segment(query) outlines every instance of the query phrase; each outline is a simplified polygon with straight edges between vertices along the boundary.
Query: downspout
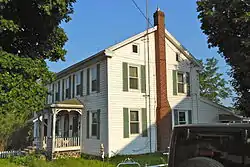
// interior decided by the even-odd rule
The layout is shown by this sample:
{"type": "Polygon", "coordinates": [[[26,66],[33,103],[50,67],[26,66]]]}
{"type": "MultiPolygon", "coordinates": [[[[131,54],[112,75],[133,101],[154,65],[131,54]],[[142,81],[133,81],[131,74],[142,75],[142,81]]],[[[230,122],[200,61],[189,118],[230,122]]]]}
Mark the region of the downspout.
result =
{"type": "Polygon", "coordinates": [[[190,94],[192,97],[192,110],[196,109],[195,108],[194,106],[194,102],[196,99],[196,104],[197,114],[196,112],[197,119],[197,123],[199,123],[199,118],[198,103],[198,96],[197,92],[193,91],[193,86],[194,84],[193,79],[193,75],[191,75],[192,73],[191,74],[192,70],[191,69],[195,67],[193,63],[191,61],[190,66],[190,81],[191,79],[190,86],[190,94]]]}
{"type": "Polygon", "coordinates": [[[200,88],[199,75],[198,71],[196,71],[198,74],[198,83],[199,81],[198,88],[198,92],[196,94],[196,101],[197,105],[196,103],[197,109],[197,123],[199,123],[199,105],[198,107],[199,103],[198,98],[198,93],[200,93],[200,88]]]}

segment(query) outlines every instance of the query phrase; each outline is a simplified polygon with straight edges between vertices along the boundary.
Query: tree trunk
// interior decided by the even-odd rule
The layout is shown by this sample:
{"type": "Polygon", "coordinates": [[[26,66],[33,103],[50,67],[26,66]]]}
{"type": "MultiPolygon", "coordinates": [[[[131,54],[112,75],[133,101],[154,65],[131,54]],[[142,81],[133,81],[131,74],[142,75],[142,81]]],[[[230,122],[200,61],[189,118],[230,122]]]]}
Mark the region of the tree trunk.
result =
{"type": "Polygon", "coordinates": [[[0,151],[5,151],[6,146],[7,144],[7,140],[3,139],[0,139],[0,151]]]}

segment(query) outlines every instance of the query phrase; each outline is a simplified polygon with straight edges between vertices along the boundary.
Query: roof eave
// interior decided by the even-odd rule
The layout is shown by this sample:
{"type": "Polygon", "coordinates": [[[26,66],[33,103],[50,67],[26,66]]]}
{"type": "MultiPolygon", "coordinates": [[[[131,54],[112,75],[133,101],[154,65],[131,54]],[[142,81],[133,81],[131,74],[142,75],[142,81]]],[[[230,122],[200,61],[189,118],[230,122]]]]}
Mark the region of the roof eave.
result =
{"type": "Polygon", "coordinates": [[[103,50],[99,52],[81,61],[77,63],[72,65],[65,69],[57,73],[56,72],[56,77],[57,77],[66,72],[72,69],[81,65],[86,62],[95,58],[98,56],[103,55],[105,52],[105,50],[103,50]]]}
{"type": "Polygon", "coordinates": [[[177,48],[190,60],[195,63],[195,64],[199,69],[200,70],[202,69],[202,65],[201,64],[187,49],[174,37],[165,29],[165,37],[177,48]]]}

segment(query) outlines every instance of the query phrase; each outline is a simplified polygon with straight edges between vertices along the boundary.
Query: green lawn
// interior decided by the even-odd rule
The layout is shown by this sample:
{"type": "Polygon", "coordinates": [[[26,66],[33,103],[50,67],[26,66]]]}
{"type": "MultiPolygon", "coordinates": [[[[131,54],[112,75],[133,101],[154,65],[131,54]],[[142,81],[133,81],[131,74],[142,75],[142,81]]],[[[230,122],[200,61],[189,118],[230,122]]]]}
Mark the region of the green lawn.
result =
{"type": "Polygon", "coordinates": [[[129,157],[136,161],[140,163],[142,167],[146,165],[146,164],[151,165],[166,163],[166,158],[160,154],[144,154],[146,155],[126,156],[117,156],[109,159],[104,162],[100,161],[101,160],[96,160],[93,158],[88,157],[84,156],[83,158],[73,159],[74,158],[65,159],[58,159],[50,162],[32,157],[22,157],[6,159],[0,159],[0,167],[116,167],[117,164],[129,157]]]}

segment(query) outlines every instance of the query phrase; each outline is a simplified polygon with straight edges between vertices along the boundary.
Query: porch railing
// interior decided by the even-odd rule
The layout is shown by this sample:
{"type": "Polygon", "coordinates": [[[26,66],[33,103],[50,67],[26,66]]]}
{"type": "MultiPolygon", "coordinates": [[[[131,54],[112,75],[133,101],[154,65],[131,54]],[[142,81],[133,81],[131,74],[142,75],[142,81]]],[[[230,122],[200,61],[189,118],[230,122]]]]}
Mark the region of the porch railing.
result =
{"type": "Polygon", "coordinates": [[[64,137],[56,137],[55,140],[55,148],[71,147],[80,146],[80,137],[66,137],[68,138],[64,137]]]}

